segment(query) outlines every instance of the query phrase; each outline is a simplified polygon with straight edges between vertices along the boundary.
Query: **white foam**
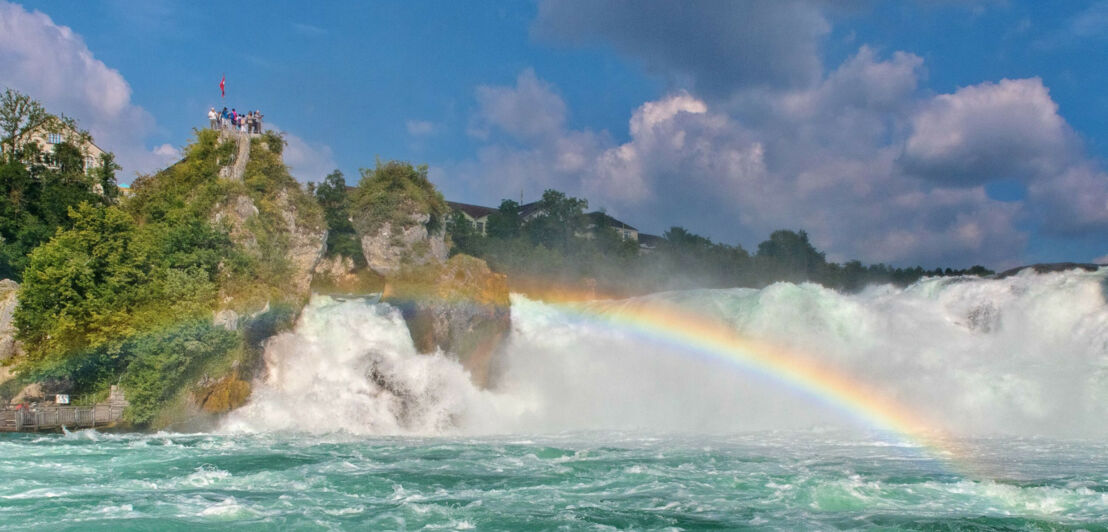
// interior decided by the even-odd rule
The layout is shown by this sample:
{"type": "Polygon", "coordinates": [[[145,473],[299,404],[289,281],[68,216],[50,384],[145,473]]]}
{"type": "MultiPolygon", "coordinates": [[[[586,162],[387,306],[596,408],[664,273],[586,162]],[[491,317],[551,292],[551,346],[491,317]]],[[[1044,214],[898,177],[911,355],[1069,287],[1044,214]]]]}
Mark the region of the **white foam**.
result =
{"type": "Polygon", "coordinates": [[[450,354],[417,355],[401,316],[390,307],[367,300],[338,301],[315,296],[293,331],[272,339],[265,353],[268,372],[248,406],[231,415],[225,426],[231,430],[332,432],[339,429],[358,434],[428,434],[599,430],[727,432],[774,429],[867,428],[866,419],[836,407],[818,388],[792,388],[778,376],[761,374],[703,353],[589,317],[624,312],[661,300],[730,323],[739,334],[790,349],[869,386],[944,429],[960,434],[997,433],[1066,436],[1105,435],[1108,415],[1108,312],[1106,271],[1021,275],[1002,280],[960,278],[926,279],[907,288],[877,287],[849,296],[814,285],[779,283],[766,288],[678,292],[588,305],[582,314],[513,295],[513,330],[501,358],[503,371],[494,392],[477,390],[450,354]]]}

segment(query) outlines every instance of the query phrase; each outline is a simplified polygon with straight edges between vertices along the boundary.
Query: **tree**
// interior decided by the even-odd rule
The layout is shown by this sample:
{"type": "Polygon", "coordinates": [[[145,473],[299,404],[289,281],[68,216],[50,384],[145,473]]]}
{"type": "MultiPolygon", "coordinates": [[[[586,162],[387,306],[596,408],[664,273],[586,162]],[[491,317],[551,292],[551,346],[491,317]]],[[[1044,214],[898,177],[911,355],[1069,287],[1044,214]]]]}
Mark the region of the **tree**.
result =
{"type": "Polygon", "coordinates": [[[323,181],[315,186],[314,195],[324,212],[324,217],[328,227],[327,252],[328,256],[342,255],[352,258],[356,264],[364,266],[365,261],[360,244],[350,219],[349,198],[347,192],[347,187],[343,173],[336,169],[325,177],[323,181]]]}
{"type": "Polygon", "coordinates": [[[796,232],[785,230],[777,230],[772,233],[769,239],[759,244],[757,254],[759,258],[768,260],[785,275],[784,279],[797,281],[818,279],[827,263],[824,254],[815,249],[809,241],[807,233],[803,231],[796,232]]]}
{"type": "Polygon", "coordinates": [[[19,152],[22,145],[29,133],[43,126],[49,121],[51,116],[40,103],[29,96],[8,88],[0,95],[0,130],[4,134],[0,141],[10,157],[19,157],[19,152]]]}
{"type": "Polygon", "coordinates": [[[549,188],[544,193],[538,207],[539,214],[527,224],[526,230],[532,241],[537,244],[542,244],[548,248],[565,250],[569,249],[571,240],[578,234],[583,233],[587,221],[584,215],[584,211],[588,206],[588,200],[570,197],[563,193],[549,188]]]}
{"type": "Polygon", "coordinates": [[[476,246],[481,236],[476,230],[471,222],[464,214],[459,211],[455,210],[447,217],[446,230],[450,236],[457,252],[473,255],[477,252],[476,246]]]}
{"type": "Polygon", "coordinates": [[[80,145],[91,141],[91,135],[86,131],[80,129],[74,119],[63,115],[54,115],[47,112],[40,102],[26,95],[8,88],[0,96],[0,134],[0,151],[5,151],[9,157],[18,160],[29,160],[24,152],[29,146],[24,145],[35,131],[63,134],[66,142],[75,145],[80,145]]]}
{"type": "Polygon", "coordinates": [[[146,299],[157,295],[146,285],[155,271],[146,241],[138,237],[138,230],[131,216],[114,207],[94,207],[86,203],[71,211],[74,226],[32,252],[20,294],[20,304],[14,314],[20,337],[28,346],[32,359],[50,354],[63,355],[82,349],[95,347],[109,340],[132,332],[130,313],[146,299]]]}
{"type": "Polygon", "coordinates": [[[520,213],[520,205],[515,201],[508,199],[503,199],[497,211],[489,215],[486,227],[486,233],[489,238],[504,239],[509,239],[519,237],[523,223],[520,213]]]}
{"type": "Polygon", "coordinates": [[[97,183],[101,188],[101,192],[106,201],[113,204],[119,196],[119,190],[116,179],[115,172],[123,168],[115,162],[114,153],[106,152],[100,155],[99,165],[90,172],[97,183]]]}

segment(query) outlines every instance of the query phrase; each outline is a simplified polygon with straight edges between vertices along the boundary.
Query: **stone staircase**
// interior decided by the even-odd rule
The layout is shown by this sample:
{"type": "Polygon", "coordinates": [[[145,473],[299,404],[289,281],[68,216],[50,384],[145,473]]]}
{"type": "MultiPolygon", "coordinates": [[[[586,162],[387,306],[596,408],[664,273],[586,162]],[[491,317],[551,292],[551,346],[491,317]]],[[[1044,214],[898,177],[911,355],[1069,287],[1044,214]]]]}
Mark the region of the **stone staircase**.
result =
{"type": "Polygon", "coordinates": [[[220,177],[232,181],[242,182],[246,165],[249,159],[250,148],[251,144],[251,138],[258,135],[226,129],[220,132],[220,138],[221,142],[227,142],[229,141],[237,143],[237,149],[234,154],[231,164],[225,166],[220,169],[220,177]]]}

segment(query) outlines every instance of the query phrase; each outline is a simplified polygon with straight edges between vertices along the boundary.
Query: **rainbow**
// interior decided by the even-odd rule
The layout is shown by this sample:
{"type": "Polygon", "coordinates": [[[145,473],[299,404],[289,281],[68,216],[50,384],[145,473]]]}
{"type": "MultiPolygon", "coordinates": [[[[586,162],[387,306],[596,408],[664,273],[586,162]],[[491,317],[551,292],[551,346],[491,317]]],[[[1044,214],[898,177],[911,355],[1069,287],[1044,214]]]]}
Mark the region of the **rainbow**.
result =
{"type": "Polygon", "coordinates": [[[900,442],[919,447],[928,456],[964,474],[976,476],[978,472],[965,460],[967,455],[940,425],[894,400],[879,390],[809,356],[738,335],[734,328],[712,318],[660,301],[636,301],[617,307],[610,305],[597,305],[593,293],[581,296],[565,294],[560,297],[542,297],[543,302],[578,318],[614,327],[648,339],[669,344],[776,382],[845,414],[868,428],[893,437],[900,442]]]}

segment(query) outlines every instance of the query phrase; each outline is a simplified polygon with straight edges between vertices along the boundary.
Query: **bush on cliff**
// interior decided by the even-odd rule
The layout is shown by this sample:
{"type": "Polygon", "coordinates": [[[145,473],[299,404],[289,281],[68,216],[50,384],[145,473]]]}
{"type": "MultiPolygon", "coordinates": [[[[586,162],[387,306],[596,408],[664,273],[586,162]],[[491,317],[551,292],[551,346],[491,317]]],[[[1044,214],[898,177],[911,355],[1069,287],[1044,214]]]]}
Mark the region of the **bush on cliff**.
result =
{"type": "Polygon", "coordinates": [[[362,249],[353,225],[351,221],[350,202],[347,192],[347,187],[344,175],[341,171],[335,170],[312,190],[317,201],[323,210],[328,230],[327,250],[325,254],[329,257],[342,256],[352,258],[356,267],[364,267],[366,264],[362,249]]]}
{"type": "Polygon", "coordinates": [[[429,213],[428,229],[433,231],[442,226],[449,209],[444,199],[428,178],[428,168],[425,164],[414,168],[410,163],[398,161],[383,163],[379,161],[373,171],[362,169],[362,177],[351,199],[352,211],[355,215],[355,222],[363,232],[368,232],[388,221],[394,234],[410,223],[412,214],[419,212],[429,213]]]}
{"type": "Polygon", "coordinates": [[[205,363],[217,357],[223,356],[241,347],[241,336],[235,333],[213,325],[206,321],[191,321],[156,332],[139,335],[126,343],[125,350],[131,360],[121,378],[130,405],[126,412],[126,420],[136,424],[147,424],[160,410],[162,405],[181,389],[205,363]]]}

